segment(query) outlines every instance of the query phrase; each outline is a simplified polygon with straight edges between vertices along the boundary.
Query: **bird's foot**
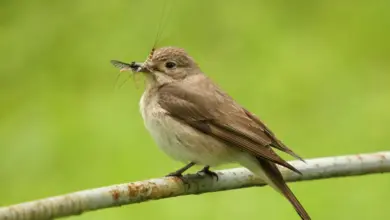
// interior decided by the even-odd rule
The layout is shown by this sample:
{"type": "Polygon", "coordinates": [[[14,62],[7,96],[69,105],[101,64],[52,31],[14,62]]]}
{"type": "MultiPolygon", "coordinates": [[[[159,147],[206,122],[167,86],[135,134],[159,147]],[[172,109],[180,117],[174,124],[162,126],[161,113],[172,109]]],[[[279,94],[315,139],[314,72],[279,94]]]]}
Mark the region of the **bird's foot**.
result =
{"type": "Polygon", "coordinates": [[[187,184],[188,182],[183,176],[182,174],[187,170],[196,164],[193,162],[190,163],[183,167],[178,170],[168,174],[168,175],[165,176],[168,177],[176,177],[180,179],[183,183],[187,184]]]}
{"type": "Polygon", "coordinates": [[[215,172],[209,170],[210,168],[209,166],[205,166],[202,170],[198,171],[197,174],[200,175],[204,174],[212,177],[213,178],[215,177],[218,182],[219,179],[218,174],[215,172]]]}
{"type": "Polygon", "coordinates": [[[164,177],[175,177],[180,179],[184,184],[188,184],[188,180],[182,175],[182,172],[175,171],[175,172],[170,173],[164,177]]]}
{"type": "Polygon", "coordinates": [[[184,173],[179,170],[176,171],[172,172],[166,175],[166,177],[179,177],[179,178],[183,177],[182,173],[184,173]]]}

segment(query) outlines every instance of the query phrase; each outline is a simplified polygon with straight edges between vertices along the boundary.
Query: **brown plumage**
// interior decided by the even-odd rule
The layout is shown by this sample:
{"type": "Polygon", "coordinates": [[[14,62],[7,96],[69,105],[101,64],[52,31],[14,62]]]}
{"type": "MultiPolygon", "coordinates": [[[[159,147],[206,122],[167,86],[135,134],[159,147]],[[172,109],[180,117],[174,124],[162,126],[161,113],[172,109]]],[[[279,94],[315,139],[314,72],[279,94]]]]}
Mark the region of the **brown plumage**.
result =
{"type": "Polygon", "coordinates": [[[291,203],[302,219],[307,220],[311,218],[286,184],[276,164],[283,166],[295,172],[300,173],[297,169],[278,156],[273,149],[277,149],[289,154],[301,160],[301,158],[279,140],[269,128],[257,117],[241,106],[204,75],[193,59],[184,50],[179,48],[168,47],[159,49],[153,52],[151,57],[144,63],[140,72],[146,73],[147,83],[145,92],[140,102],[141,110],[147,128],[160,147],[168,154],[178,160],[190,162],[207,166],[233,162],[237,162],[245,166],[253,172],[261,177],[270,185],[285,196],[291,203]]]}

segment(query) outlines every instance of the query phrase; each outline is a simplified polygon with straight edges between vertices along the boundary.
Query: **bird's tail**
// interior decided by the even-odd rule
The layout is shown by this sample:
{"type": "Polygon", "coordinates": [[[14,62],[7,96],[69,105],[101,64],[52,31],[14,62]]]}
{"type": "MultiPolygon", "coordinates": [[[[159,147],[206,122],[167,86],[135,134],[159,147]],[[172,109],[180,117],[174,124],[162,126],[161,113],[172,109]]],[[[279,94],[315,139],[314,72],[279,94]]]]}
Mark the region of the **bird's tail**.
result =
{"type": "Polygon", "coordinates": [[[285,182],[281,173],[275,164],[264,159],[258,157],[254,162],[253,158],[245,158],[247,159],[242,158],[239,162],[248,169],[252,172],[257,175],[262,179],[269,185],[277,191],[281,193],[284,197],[288,199],[293,206],[296,211],[300,216],[302,220],[311,220],[311,218],[299,201],[285,182]]]}
{"type": "Polygon", "coordinates": [[[265,174],[272,183],[270,185],[285,196],[290,202],[293,206],[302,219],[303,220],[309,220],[311,219],[309,215],[299,201],[285,182],[281,173],[274,163],[268,161],[260,158],[257,158],[258,161],[261,167],[265,174]]]}

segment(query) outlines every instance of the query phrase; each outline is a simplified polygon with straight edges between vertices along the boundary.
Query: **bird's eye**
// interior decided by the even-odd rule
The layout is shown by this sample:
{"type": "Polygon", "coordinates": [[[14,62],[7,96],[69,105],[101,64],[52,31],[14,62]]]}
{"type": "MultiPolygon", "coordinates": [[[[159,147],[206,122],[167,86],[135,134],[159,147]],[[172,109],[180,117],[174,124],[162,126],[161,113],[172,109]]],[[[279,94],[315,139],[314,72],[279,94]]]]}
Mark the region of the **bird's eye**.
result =
{"type": "Polygon", "coordinates": [[[176,63],[172,62],[166,62],[165,65],[166,68],[171,69],[175,67],[176,67],[176,63]]]}

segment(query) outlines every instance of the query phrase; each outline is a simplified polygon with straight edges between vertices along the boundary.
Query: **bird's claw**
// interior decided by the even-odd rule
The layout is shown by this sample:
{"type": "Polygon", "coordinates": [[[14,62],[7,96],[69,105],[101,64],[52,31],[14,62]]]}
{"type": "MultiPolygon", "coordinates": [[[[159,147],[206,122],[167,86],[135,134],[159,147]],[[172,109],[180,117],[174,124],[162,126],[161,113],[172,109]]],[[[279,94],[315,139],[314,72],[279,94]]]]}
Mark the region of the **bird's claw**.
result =
{"type": "Polygon", "coordinates": [[[205,167],[201,170],[196,173],[199,175],[200,175],[204,174],[213,178],[215,177],[218,182],[219,178],[219,177],[217,173],[209,170],[209,167],[205,166],[207,167],[205,167]]]}
{"type": "Polygon", "coordinates": [[[179,172],[174,172],[170,173],[164,177],[175,177],[180,179],[184,184],[188,184],[188,182],[186,178],[179,172]]]}

